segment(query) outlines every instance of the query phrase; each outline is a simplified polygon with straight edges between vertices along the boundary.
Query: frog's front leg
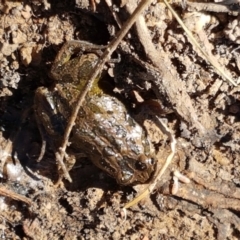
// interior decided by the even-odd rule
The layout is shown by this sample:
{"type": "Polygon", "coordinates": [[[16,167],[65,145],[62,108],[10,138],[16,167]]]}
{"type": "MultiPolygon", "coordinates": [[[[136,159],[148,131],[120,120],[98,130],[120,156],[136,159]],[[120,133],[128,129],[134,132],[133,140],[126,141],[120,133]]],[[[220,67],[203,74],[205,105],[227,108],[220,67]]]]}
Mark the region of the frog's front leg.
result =
{"type": "Polygon", "coordinates": [[[45,131],[47,136],[55,138],[54,139],[54,141],[62,137],[65,127],[66,123],[64,119],[61,114],[64,108],[64,102],[59,100],[60,97],[58,92],[57,89],[50,90],[47,88],[43,87],[39,87],[36,92],[35,95],[34,101],[35,115],[38,123],[42,126],[45,131]]]}
{"type": "Polygon", "coordinates": [[[52,140],[54,137],[55,141],[60,138],[61,134],[60,126],[63,124],[59,123],[60,119],[58,120],[57,120],[55,104],[53,96],[53,93],[48,90],[48,89],[43,87],[39,87],[35,93],[34,102],[35,117],[38,127],[39,131],[41,135],[42,141],[41,151],[37,161],[39,161],[43,158],[45,151],[46,146],[46,142],[49,142],[52,148],[56,148],[56,143],[52,140]]]}
{"type": "Polygon", "coordinates": [[[54,62],[52,66],[50,74],[55,80],[59,80],[61,79],[62,71],[63,66],[70,60],[73,55],[78,54],[82,55],[84,53],[94,53],[99,56],[103,55],[101,50],[102,50],[106,48],[106,46],[101,45],[97,45],[84,41],[76,40],[72,40],[65,43],[58,53],[54,62]]]}
{"type": "Polygon", "coordinates": [[[44,152],[44,145],[48,142],[54,151],[59,148],[65,130],[66,122],[66,118],[71,114],[66,111],[68,103],[62,98],[56,86],[54,89],[49,90],[48,88],[43,87],[39,87],[36,91],[34,99],[34,104],[35,116],[38,126],[42,139],[43,144],[42,145],[41,153],[38,159],[39,161],[42,159],[44,152]]]}
{"type": "MultiPolygon", "coordinates": [[[[46,146],[47,142],[55,153],[58,148],[59,148],[66,125],[66,121],[62,114],[64,110],[62,110],[66,107],[63,100],[60,102],[61,97],[57,89],[51,90],[43,87],[39,87],[35,94],[34,103],[35,115],[38,126],[42,139],[42,144],[40,154],[37,160],[38,162],[44,157],[46,146]]],[[[66,166],[63,162],[60,167],[65,172],[71,169],[75,162],[75,157],[73,154],[65,155],[66,162],[66,166]]],[[[60,173],[59,181],[61,181],[63,174],[60,173]]]]}

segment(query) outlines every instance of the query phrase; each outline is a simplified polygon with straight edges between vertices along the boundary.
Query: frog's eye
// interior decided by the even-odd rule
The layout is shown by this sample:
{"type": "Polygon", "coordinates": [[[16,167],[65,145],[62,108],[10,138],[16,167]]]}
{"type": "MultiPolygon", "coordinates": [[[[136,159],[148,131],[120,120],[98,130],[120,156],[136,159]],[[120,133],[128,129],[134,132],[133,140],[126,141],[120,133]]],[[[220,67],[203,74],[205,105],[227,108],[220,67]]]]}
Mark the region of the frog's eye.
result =
{"type": "Polygon", "coordinates": [[[145,163],[140,160],[138,160],[137,162],[136,160],[135,167],[136,169],[140,171],[143,171],[147,169],[147,167],[146,163],[145,163]]]}
{"type": "Polygon", "coordinates": [[[147,162],[149,165],[154,165],[156,161],[155,160],[154,158],[149,158],[148,157],[147,162]]]}

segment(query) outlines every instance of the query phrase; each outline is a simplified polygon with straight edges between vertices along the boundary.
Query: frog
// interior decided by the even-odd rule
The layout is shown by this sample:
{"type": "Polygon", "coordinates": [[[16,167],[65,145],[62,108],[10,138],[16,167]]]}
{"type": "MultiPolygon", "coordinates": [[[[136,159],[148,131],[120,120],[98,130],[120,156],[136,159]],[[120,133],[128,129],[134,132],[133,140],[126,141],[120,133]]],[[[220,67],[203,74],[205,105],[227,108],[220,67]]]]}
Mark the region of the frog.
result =
{"type": "MultiPolygon", "coordinates": [[[[113,178],[121,185],[131,185],[142,184],[150,182],[156,170],[157,161],[155,150],[147,134],[146,129],[139,124],[132,116],[129,110],[121,100],[112,94],[107,93],[99,83],[102,76],[98,75],[92,87],[87,94],[83,103],[78,113],[69,141],[72,149],[77,152],[83,152],[95,165],[113,178]]],[[[50,145],[55,152],[60,146],[68,120],[76,104],[77,97],[88,80],[89,76],[100,57],[105,46],[96,45],[83,41],[73,40],[65,43],[60,50],[56,57],[51,69],[50,74],[54,81],[53,87],[39,87],[36,91],[34,101],[35,116],[42,136],[50,145]]]]}

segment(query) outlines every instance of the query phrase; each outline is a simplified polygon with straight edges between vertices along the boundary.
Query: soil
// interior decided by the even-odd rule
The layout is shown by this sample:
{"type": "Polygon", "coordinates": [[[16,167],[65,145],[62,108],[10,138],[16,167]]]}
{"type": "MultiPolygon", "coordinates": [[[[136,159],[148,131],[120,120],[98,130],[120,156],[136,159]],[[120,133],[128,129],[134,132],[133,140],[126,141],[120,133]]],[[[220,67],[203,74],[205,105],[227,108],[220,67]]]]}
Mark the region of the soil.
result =
{"type": "Polygon", "coordinates": [[[240,58],[239,6],[236,1],[218,3],[172,2],[172,6],[193,34],[203,49],[218,66],[235,82],[235,86],[219,73],[191,43],[185,33],[164,3],[155,1],[147,8],[119,46],[112,58],[121,60],[110,62],[106,67],[109,81],[114,88],[114,92],[120,96],[138,120],[143,122],[156,149],[159,164],[163,164],[170,152],[170,140],[157,126],[153,116],[159,116],[168,126],[177,141],[177,147],[174,159],[151,194],[140,202],[128,209],[126,216],[122,210],[123,206],[139,194],[144,186],[129,187],[119,186],[116,181],[97,168],[86,158],[79,158],[70,173],[73,183],[64,180],[59,186],[55,185],[59,175],[59,171],[52,149],[48,146],[42,161],[37,162],[41,147],[41,138],[34,115],[34,93],[39,86],[49,87],[54,83],[48,73],[59,49],[66,41],[74,39],[83,40],[106,46],[119,30],[118,24],[126,21],[135,7],[135,1],[113,1],[112,6],[107,6],[111,1],[52,0],[16,1],[4,0],[0,7],[0,61],[1,65],[0,94],[0,169],[1,173],[0,198],[0,233],[1,239],[150,239],[232,239],[240,239],[240,88],[239,84],[240,58]],[[135,106],[140,102],[151,102],[153,98],[159,105],[155,112],[147,108],[140,110],[135,106]],[[190,179],[190,183],[177,182],[173,175],[173,170],[177,170],[190,179]],[[179,184],[178,191],[172,190],[179,184]]]}

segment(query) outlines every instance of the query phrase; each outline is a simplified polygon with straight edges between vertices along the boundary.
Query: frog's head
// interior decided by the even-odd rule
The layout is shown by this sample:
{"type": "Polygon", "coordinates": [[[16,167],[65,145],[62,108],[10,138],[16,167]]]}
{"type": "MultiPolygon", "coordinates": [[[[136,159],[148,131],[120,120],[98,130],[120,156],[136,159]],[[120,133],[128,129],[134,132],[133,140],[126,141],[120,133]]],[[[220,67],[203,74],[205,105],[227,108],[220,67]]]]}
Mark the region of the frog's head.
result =
{"type": "Polygon", "coordinates": [[[115,178],[118,183],[122,185],[130,185],[141,184],[149,182],[152,178],[153,174],[155,173],[157,161],[155,157],[155,155],[149,156],[150,155],[140,154],[137,158],[133,158],[130,156],[120,156],[117,154],[114,155],[103,158],[99,161],[100,165],[98,163],[97,165],[106,172],[114,178],[115,178]]]}
{"type": "Polygon", "coordinates": [[[147,156],[143,154],[142,154],[136,159],[132,159],[128,157],[124,157],[122,161],[120,163],[119,169],[116,180],[119,184],[124,185],[132,185],[140,183],[146,183],[151,180],[156,168],[156,162],[155,156],[147,156]]]}

